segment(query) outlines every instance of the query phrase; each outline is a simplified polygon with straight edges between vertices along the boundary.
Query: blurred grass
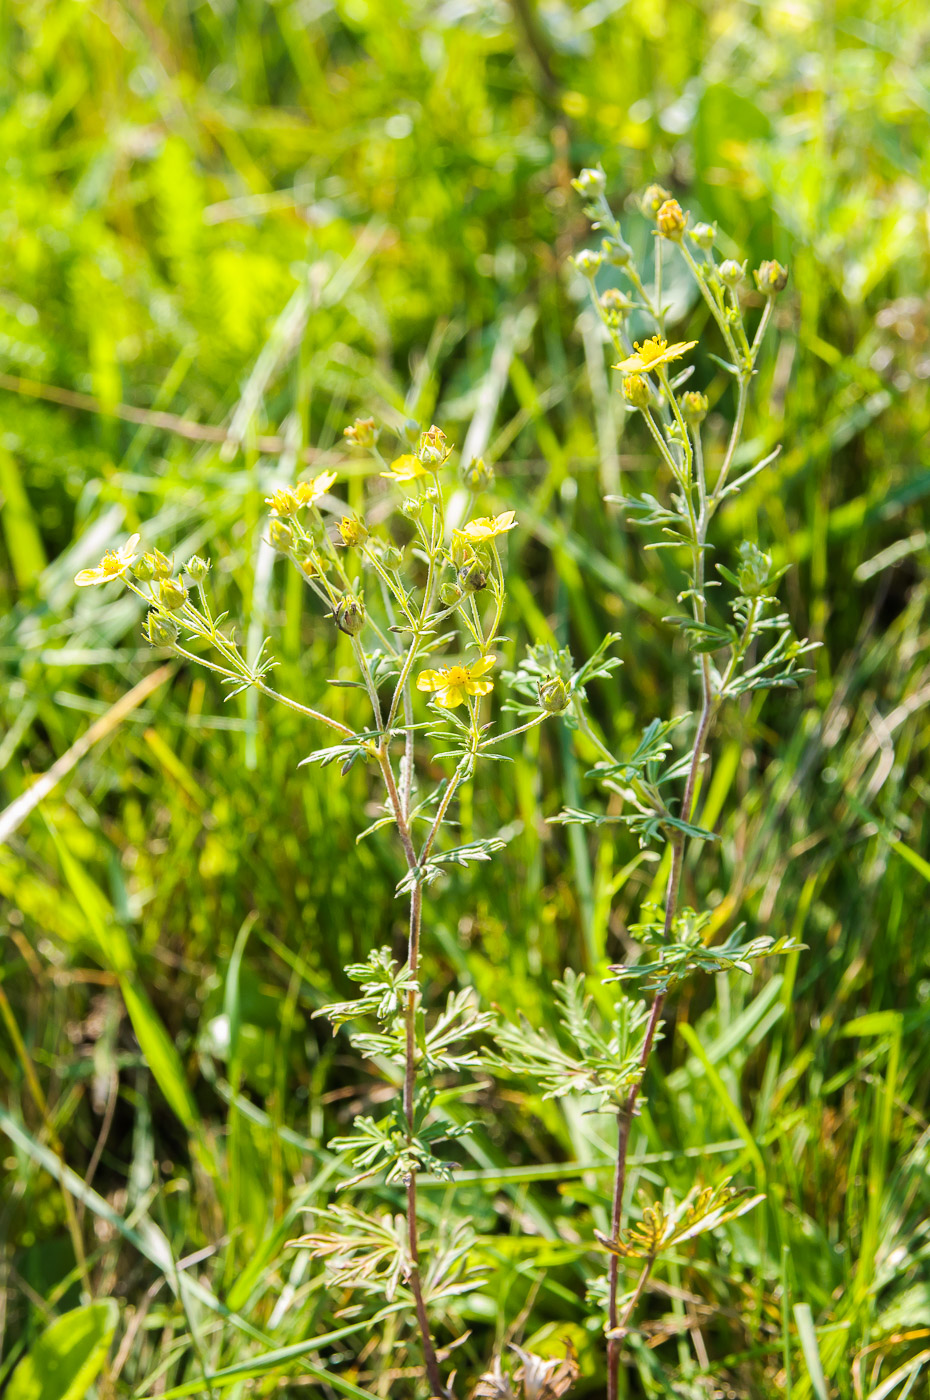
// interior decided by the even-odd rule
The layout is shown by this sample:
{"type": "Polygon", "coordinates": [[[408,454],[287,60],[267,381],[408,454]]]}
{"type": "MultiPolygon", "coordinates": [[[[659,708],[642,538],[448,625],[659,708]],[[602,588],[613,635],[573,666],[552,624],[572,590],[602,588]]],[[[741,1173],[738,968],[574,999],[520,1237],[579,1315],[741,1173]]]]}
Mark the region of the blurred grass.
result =
{"type": "MultiPolygon", "coordinates": [[[[809,687],[729,716],[707,800],[722,814],[719,867],[687,872],[691,896],[758,931],[794,929],[809,949],[766,978],[696,987],[673,1008],[682,1033],[660,1059],[636,1148],[638,1184],[686,1190],[696,1170],[762,1185],[767,1204],[730,1227],[722,1245],[682,1256],[648,1305],[659,1347],[637,1349],[625,1377],[629,1396],[686,1394],[819,1395],[848,1397],[917,1394],[928,1365],[928,778],[927,523],[930,21],[918,3],[667,1],[541,6],[531,35],[505,4],[189,3],[8,0],[0,6],[0,240],[0,595],[0,804],[12,802],[153,666],[133,601],[75,595],[70,580],[118,532],[139,527],[163,548],[211,553],[222,604],[278,631],[281,688],[314,696],[347,659],[292,586],[256,571],[264,484],[304,451],[341,458],[341,430],[357,413],[432,421],[497,464],[496,505],[518,509],[522,528],[511,551],[513,645],[553,634],[583,656],[609,627],[622,631],[620,684],[595,696],[604,730],[621,735],[684,701],[686,665],[657,619],[652,585],[668,590],[667,556],[643,552],[600,496],[652,466],[642,442],[628,440],[565,256],[589,237],[569,177],[600,158],[617,203],[656,176],[751,260],[778,255],[793,271],[748,428],[747,461],[782,440],[784,453],[721,520],[732,544],[753,530],[792,566],[783,589],[795,626],[822,641],[809,687]],[[119,418],[120,404],[229,430],[230,448],[119,418]],[[98,413],[45,402],[23,380],[94,397],[98,413]],[[278,434],[288,445],[279,462],[257,440],[278,434]]],[[[395,929],[396,856],[387,840],[353,844],[369,795],[363,773],[320,784],[295,767],[315,741],[294,715],[227,705],[207,677],[180,671],[93,750],[0,850],[3,1131],[0,1386],[47,1326],[91,1297],[119,1299],[122,1321],[97,1396],[204,1393],[203,1374],[223,1372],[214,1393],[269,1394],[281,1373],[331,1394],[388,1393],[383,1358],[405,1364],[390,1316],[374,1354],[351,1334],[316,1353],[305,1340],[345,1327],[306,1257],[281,1248],[342,1173],[324,1144],[372,1092],[364,1069],[308,1017],[354,959],[395,929]]],[[[541,822],[583,789],[587,759],[554,730],[528,739],[506,779],[487,773],[472,794],[475,832],[513,826],[509,851],[476,880],[461,874],[430,895],[428,969],[436,996],[454,981],[539,1019],[561,968],[620,955],[626,922],[656,875],[610,827],[589,840],[541,822]]],[[[573,1339],[591,1396],[603,1386],[583,1289],[601,1270],[585,1244],[607,1222],[610,1146],[607,1122],[541,1102],[529,1085],[473,1093],[460,1185],[424,1188],[425,1210],[472,1215],[495,1279],[450,1318],[461,1373],[474,1375],[513,1325],[542,1349],[573,1339]]],[[[728,388],[705,358],[698,374],[723,412],[728,388]]],[[[349,501],[361,501],[361,466],[350,462],[349,501]]],[[[704,329],[700,307],[680,306],[693,335],[704,329]]]]}

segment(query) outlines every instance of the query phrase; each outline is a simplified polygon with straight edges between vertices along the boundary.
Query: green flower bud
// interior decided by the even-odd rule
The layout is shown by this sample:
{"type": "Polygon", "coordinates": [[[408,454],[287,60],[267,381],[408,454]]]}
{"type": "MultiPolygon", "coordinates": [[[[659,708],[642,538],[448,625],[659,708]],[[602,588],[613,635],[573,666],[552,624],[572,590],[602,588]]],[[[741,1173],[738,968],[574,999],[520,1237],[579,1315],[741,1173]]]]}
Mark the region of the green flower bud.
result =
{"type": "Polygon", "coordinates": [[[205,578],[210,568],[210,563],[196,554],[188,562],[185,568],[186,575],[195,583],[200,582],[205,578]]]}
{"type": "Polygon", "coordinates": [[[363,522],[356,516],[344,516],[339,523],[339,531],[344,545],[350,547],[359,545],[367,538],[369,533],[363,522]]]}
{"type": "Polygon", "coordinates": [[[401,513],[410,519],[414,519],[420,516],[423,510],[424,502],[421,497],[405,497],[400,504],[401,513]]]}
{"type": "Polygon", "coordinates": [[[603,264],[604,260],[603,252],[587,249],[583,249],[570,260],[578,271],[587,277],[593,279],[597,272],[603,264]]]}
{"type": "Polygon", "coordinates": [[[727,259],[719,266],[719,275],[725,286],[732,289],[738,287],[745,275],[745,265],[741,265],[733,259],[727,259]]]}
{"type": "Polygon", "coordinates": [[[144,634],[152,646],[161,647],[172,647],[175,643],[179,634],[179,628],[174,618],[169,615],[152,610],[148,614],[143,628],[144,634]]]}
{"type": "Polygon", "coordinates": [[[670,192],[660,185],[654,183],[646,189],[641,198],[641,207],[646,215],[654,218],[663,204],[671,198],[670,192]]]}
{"type": "Polygon", "coordinates": [[[176,611],[183,607],[187,600],[187,590],[180,578],[174,579],[169,578],[161,581],[159,585],[159,599],[163,607],[170,611],[176,611]]]}
{"type": "Polygon", "coordinates": [[[633,374],[625,377],[623,383],[623,394],[627,402],[633,407],[639,409],[645,409],[651,401],[652,393],[648,381],[643,375],[633,374]]]}
{"type": "Polygon", "coordinates": [[[788,278],[788,270],[776,260],[765,260],[753,274],[758,290],[768,297],[773,297],[786,288],[788,278]]]}
{"type": "Polygon", "coordinates": [[[458,571],[457,578],[460,589],[466,593],[474,593],[479,592],[486,588],[488,581],[486,572],[480,566],[476,557],[471,562],[467,563],[458,571]]]}
{"type": "Polygon", "coordinates": [[[156,548],[151,554],[144,556],[146,560],[150,562],[153,572],[154,577],[160,579],[166,578],[171,575],[173,568],[173,562],[163,552],[156,548]]]}
{"type": "Polygon", "coordinates": [[[584,197],[590,198],[602,195],[606,187],[606,176],[602,169],[583,168],[577,177],[571,181],[573,188],[584,197]]]}
{"type": "Polygon", "coordinates": [[[693,242],[703,250],[708,251],[713,247],[716,237],[716,226],[705,222],[698,222],[690,231],[689,235],[693,242]]]}
{"type": "Polygon", "coordinates": [[[677,200],[673,199],[668,199],[661,205],[656,214],[656,223],[661,236],[672,241],[680,242],[686,230],[689,216],[682,209],[677,200]]]}
{"type": "Polygon", "coordinates": [[[680,399],[682,415],[687,423],[696,426],[703,422],[707,415],[709,407],[708,400],[705,394],[697,391],[686,391],[680,399]]]}
{"type": "Polygon", "coordinates": [[[566,684],[559,675],[548,675],[537,683],[537,693],[540,707],[550,714],[561,714],[568,706],[570,698],[566,684]]]}
{"type": "Polygon", "coordinates": [[[155,577],[155,565],[153,556],[150,554],[145,554],[136,560],[131,567],[131,572],[139,581],[146,582],[153,580],[155,577]]]}
{"type": "Polygon", "coordinates": [[[462,589],[456,584],[449,582],[442,584],[439,591],[441,600],[446,607],[453,607],[460,601],[463,596],[462,589]]]}
{"type": "Polygon", "coordinates": [[[387,545],[383,551],[382,558],[384,565],[387,569],[396,571],[403,565],[403,552],[394,545],[387,545]]]}
{"type": "Polygon", "coordinates": [[[291,527],[286,521],[279,518],[273,518],[269,526],[269,540],[274,549],[281,553],[289,553],[294,545],[295,541],[291,527]]]}
{"type": "Polygon", "coordinates": [[[751,541],[742,541],[738,548],[739,562],[736,573],[741,593],[746,597],[755,598],[765,593],[770,584],[773,568],[772,558],[751,541]]]}
{"type": "Polygon", "coordinates": [[[335,621],[340,630],[350,636],[357,636],[363,629],[365,622],[365,612],[361,601],[355,596],[351,594],[346,594],[338,605],[335,612],[335,621]]]}
{"type": "Polygon", "coordinates": [[[474,458],[467,466],[463,463],[460,472],[461,481],[473,492],[479,492],[490,491],[494,486],[495,475],[493,467],[485,463],[482,457],[474,458]]]}
{"type": "Polygon", "coordinates": [[[628,266],[633,256],[633,250],[618,233],[602,240],[601,250],[606,261],[610,266],[624,267],[628,266]]]}

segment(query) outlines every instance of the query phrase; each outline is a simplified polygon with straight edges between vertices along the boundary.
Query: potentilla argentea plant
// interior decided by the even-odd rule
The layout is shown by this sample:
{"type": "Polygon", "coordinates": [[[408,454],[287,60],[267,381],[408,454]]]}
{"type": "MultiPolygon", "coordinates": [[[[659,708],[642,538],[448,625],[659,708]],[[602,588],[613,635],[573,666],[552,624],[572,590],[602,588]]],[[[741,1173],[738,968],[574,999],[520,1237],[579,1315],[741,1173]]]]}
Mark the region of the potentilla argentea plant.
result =
{"type": "Polygon", "coordinates": [[[597,734],[586,713],[583,670],[576,672],[570,655],[532,651],[515,680],[528,700],[544,671],[562,682],[567,698],[564,720],[580,730],[599,755],[590,776],[610,799],[609,810],[566,809],[555,821],[588,825],[623,823],[645,844],[669,853],[664,905],[644,904],[630,932],[643,949],[641,961],[609,969],[616,996],[612,1024],[601,1025],[581,977],[570,969],[556,989],[562,1038],[524,1024],[498,1026],[496,1068],[534,1079],[548,1097],[583,1091],[617,1119],[617,1145],[609,1234],[597,1236],[608,1256],[606,1286],[592,1291],[606,1308],[607,1400],[617,1400],[622,1346],[657,1259],[666,1252],[748,1210],[760,1200],[723,1182],[694,1188],[679,1202],[668,1196],[645,1205],[638,1219],[627,1221],[624,1196],[630,1135],[668,995],[685,979],[701,972],[751,971],[759,959],[797,947],[788,937],[746,937],[740,925],[722,945],[709,943],[710,913],[681,906],[681,871],[692,843],[706,850],[717,838],[700,824],[699,795],[706,776],[714,727],[723,706],[752,691],[796,685],[806,644],[794,639],[787,616],[778,610],[775,592],[781,572],[753,538],[739,543],[733,569],[713,562],[712,525],[720,508],[775,458],[778,449],[734,478],[749,394],[776,297],[788,281],[786,268],[767,260],[752,274],[761,305],[752,327],[739,294],[746,281],[745,264],[715,258],[716,227],[692,221],[667,191],[653,185],[641,199],[642,213],[654,223],[655,272],[647,286],[605,196],[604,171],[587,169],[574,182],[594,227],[604,232],[600,249],[584,251],[575,258],[616,359],[619,387],[629,412],[640,418],[656,449],[656,486],[638,497],[608,497],[648,536],[647,548],[671,549],[682,570],[682,589],[669,604],[680,609],[665,620],[682,634],[693,658],[696,710],[652,719],[630,752],[614,753],[597,734]],[[728,436],[719,448],[703,439],[709,399],[687,385],[692,372],[686,361],[697,341],[668,342],[662,292],[663,260],[668,253],[684,260],[722,341],[725,358],[714,357],[734,383],[735,408],[728,436]],[[605,268],[621,270],[628,288],[598,288],[599,276],[605,268]],[[632,344],[628,326],[632,315],[651,323],[653,333],[632,344]],[[621,1264],[634,1263],[628,1286],[621,1288],[621,1264]],[[637,983],[647,1000],[629,996],[623,988],[637,983]]]}
{"type": "MultiPolygon", "coordinates": [[[[493,485],[493,473],[479,458],[450,481],[451,446],[437,426],[422,433],[410,424],[411,443],[388,463],[380,453],[374,421],[365,419],[345,431],[349,444],[371,454],[394,493],[403,519],[396,531],[370,528],[334,495],[335,471],[278,487],[265,499],[270,511],[268,540],[299,573],[336,629],[350,639],[358,674],[359,720],[352,726],[280,692],[270,684],[274,661],[264,646],[257,662],[247,661],[225,616],[215,616],[206,591],[210,565],[196,556],[180,570],[157,548],[138,554],[138,535],[75,578],[81,587],[119,580],[148,605],[145,632],[150,644],[217,673],[231,695],[250,687],[332,733],[334,742],[313,751],[304,763],[348,769],[365,763],[383,785],[383,811],[358,840],[383,827],[393,828],[407,868],[395,891],[410,907],[406,961],[385,945],[345,971],[359,989],[357,997],[317,1012],[349,1032],[353,1046],[395,1089],[381,1115],[355,1117],[350,1130],[330,1145],[351,1164],[345,1191],[377,1181],[401,1188],[404,1212],[373,1215],[351,1204],[317,1212],[313,1230],[294,1243],[310,1249],[328,1268],[332,1285],[400,1311],[415,1323],[430,1396],[451,1396],[455,1376],[445,1374],[434,1338],[435,1324],[455,1298],[476,1285],[469,1259],[474,1235],[465,1222],[427,1236],[417,1213],[417,1176],[450,1177],[453,1165],[441,1155],[442,1143],[468,1132],[468,1125],[453,1123],[436,1104],[436,1079],[476,1072],[482,1061],[474,1040],[491,1024],[469,988],[454,991],[440,1008],[425,1006],[420,977],[424,889],[453,867],[487,860],[506,843],[499,836],[458,845],[451,836],[457,794],[483,761],[502,758],[500,745],[562,710],[569,700],[559,680],[540,673],[534,703],[516,726],[506,728],[487,719],[505,597],[504,545],[517,523],[515,511],[477,517],[476,500],[493,485]],[[451,530],[446,522],[450,485],[465,494],[463,524],[451,530]]],[[[574,1370],[569,1359],[561,1365],[562,1380],[574,1370]]]]}

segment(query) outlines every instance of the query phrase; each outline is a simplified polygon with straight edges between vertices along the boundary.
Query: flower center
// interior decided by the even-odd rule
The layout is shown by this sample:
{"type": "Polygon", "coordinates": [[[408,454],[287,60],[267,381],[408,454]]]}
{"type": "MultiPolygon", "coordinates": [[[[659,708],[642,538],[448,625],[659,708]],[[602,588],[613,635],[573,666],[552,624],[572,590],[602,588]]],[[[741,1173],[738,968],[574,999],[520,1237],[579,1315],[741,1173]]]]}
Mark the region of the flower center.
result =
{"type": "Polygon", "coordinates": [[[443,675],[447,685],[455,687],[460,687],[466,684],[469,678],[468,670],[464,667],[458,666],[454,666],[444,670],[443,675]]]}
{"type": "Polygon", "coordinates": [[[122,572],[123,562],[119,555],[114,552],[108,552],[103,558],[101,562],[101,567],[105,575],[110,576],[115,576],[122,572]]]}
{"type": "Polygon", "coordinates": [[[637,347],[640,357],[645,365],[649,365],[661,358],[667,348],[667,341],[659,337],[653,337],[637,347]]]}

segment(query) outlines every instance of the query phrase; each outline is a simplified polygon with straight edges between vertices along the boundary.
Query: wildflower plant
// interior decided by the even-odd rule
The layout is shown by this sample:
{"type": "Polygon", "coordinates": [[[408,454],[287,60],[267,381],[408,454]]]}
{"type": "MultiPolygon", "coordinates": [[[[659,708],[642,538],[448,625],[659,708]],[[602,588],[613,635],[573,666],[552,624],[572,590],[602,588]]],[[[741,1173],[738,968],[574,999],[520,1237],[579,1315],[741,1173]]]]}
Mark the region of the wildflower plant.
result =
{"type": "MultiPolygon", "coordinates": [[[[723,944],[710,944],[711,914],[680,905],[681,874],[689,848],[710,848],[718,837],[700,823],[700,801],[715,724],[725,703],[749,692],[796,685],[809,644],[797,640],[775,597],[781,571],[753,539],[739,543],[733,568],[713,561],[712,525],[721,507],[777,456],[777,450],[734,477],[751,388],[777,295],[787,285],[787,271],[775,261],[764,262],[753,276],[761,308],[756,317],[740,298],[746,269],[733,259],[715,260],[716,228],[692,219],[662,187],[651,186],[640,201],[644,215],[654,224],[655,276],[648,287],[606,197],[604,172],[585,169],[574,183],[594,227],[603,233],[601,247],[575,256],[611,349],[627,411],[639,418],[657,450],[657,488],[637,496],[609,497],[647,537],[646,548],[672,550],[684,583],[666,624],[679,631],[692,656],[698,700],[697,712],[652,719],[630,752],[612,752],[588,719],[584,682],[611,665],[603,660],[614,638],[606,638],[592,670],[575,672],[568,652],[547,659],[569,699],[565,719],[582,732],[599,757],[588,775],[608,799],[600,810],[567,808],[555,820],[564,824],[628,826],[643,846],[665,847],[668,873],[663,906],[645,902],[631,934],[644,950],[640,961],[610,967],[606,981],[616,990],[612,1025],[598,1026],[581,977],[569,972],[557,989],[561,1033],[504,1027],[498,1033],[498,1068],[536,1077],[551,1096],[581,1088],[617,1118],[617,1141],[609,1234],[598,1237],[607,1254],[606,1312],[608,1400],[618,1397],[621,1349],[656,1261],[669,1246],[714,1228],[754,1205],[723,1183],[715,1188],[694,1187],[684,1200],[647,1203],[638,1222],[626,1223],[624,1196],[631,1131],[668,996],[680,982],[698,972],[752,971],[759,959],[798,947],[787,935],[744,938],[737,927],[723,944]],[[697,340],[669,342],[662,290],[663,265],[667,252],[684,260],[723,344],[724,356],[706,352],[731,382],[736,405],[725,443],[704,443],[708,396],[688,387],[697,340]],[[620,1261],[634,1256],[643,1263],[633,1288],[621,1293],[620,1261]],[[599,290],[598,279],[603,269],[620,270],[628,287],[599,290]],[[652,333],[634,343],[629,332],[632,316],[651,324],[652,333]],[[633,1000],[626,989],[638,986],[649,1000],[633,1000]]],[[[517,678],[517,687],[528,699],[546,661],[532,652],[517,678]]]]}
{"type": "Polygon", "coordinates": [[[214,615],[205,589],[210,565],[196,557],[179,570],[161,550],[138,554],[138,535],[75,580],[83,586],[119,580],[148,605],[144,631],[152,645],[213,670],[232,695],[251,687],[334,735],[302,761],[310,765],[366,766],[382,786],[383,809],[357,840],[392,827],[406,867],[395,892],[409,905],[406,956],[398,959],[387,945],[345,970],[359,993],[316,1012],[349,1032],[354,1049],[379,1069],[395,1092],[383,1114],[355,1117],[349,1130],[330,1143],[350,1168],[343,1191],[379,1180],[403,1191],[405,1209],[397,1215],[370,1216],[354,1206],[317,1211],[313,1230],[293,1243],[308,1248],[329,1268],[333,1285],[412,1305],[430,1395],[451,1394],[433,1337],[434,1320],[457,1294],[475,1286],[469,1257],[474,1236],[464,1224],[425,1240],[417,1206],[418,1176],[450,1177],[446,1145],[470,1129],[446,1117],[437,1104],[436,1077],[476,1072],[483,1062],[475,1041],[492,1023],[468,988],[453,991],[441,1007],[426,1007],[420,979],[424,889],[453,868],[487,860],[506,843],[498,836],[456,844],[453,832],[456,797],[482,761],[505,757],[500,746],[563,708],[561,696],[543,688],[515,726],[489,719],[505,593],[504,544],[517,525],[515,511],[472,517],[480,491],[493,485],[493,474],[482,464],[469,464],[460,483],[450,479],[451,445],[437,426],[417,435],[414,449],[384,460],[373,420],[359,420],[344,434],[351,449],[368,452],[392,491],[400,494],[397,529],[372,529],[333,495],[334,471],[275,488],[267,497],[269,542],[297,570],[335,631],[349,638],[359,679],[348,683],[361,693],[360,719],[353,725],[276,690],[270,682],[275,663],[265,642],[256,661],[247,660],[225,615],[214,615]],[[452,529],[446,516],[451,487],[457,491],[463,524],[452,529]],[[444,762],[447,776],[427,780],[444,762]]]}

